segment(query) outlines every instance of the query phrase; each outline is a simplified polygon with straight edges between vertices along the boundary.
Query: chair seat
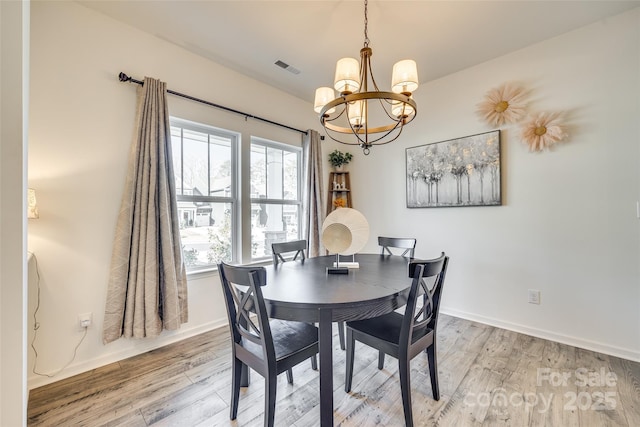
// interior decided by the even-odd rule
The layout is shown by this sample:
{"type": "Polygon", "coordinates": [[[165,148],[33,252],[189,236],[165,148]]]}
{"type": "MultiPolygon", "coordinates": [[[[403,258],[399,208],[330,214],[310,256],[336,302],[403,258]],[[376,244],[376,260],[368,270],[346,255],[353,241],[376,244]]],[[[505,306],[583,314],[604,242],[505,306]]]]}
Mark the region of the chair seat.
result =
{"type": "Polygon", "coordinates": [[[439,400],[440,396],[437,375],[436,336],[437,319],[441,294],[449,259],[443,252],[440,257],[430,260],[412,260],[409,265],[410,275],[413,279],[403,314],[395,312],[369,319],[347,322],[347,346],[345,380],[345,392],[350,393],[353,376],[355,346],[356,340],[379,351],[378,369],[383,369],[385,354],[391,355],[398,360],[398,369],[405,421],[406,427],[414,427],[411,398],[410,361],[424,350],[427,354],[432,390],[434,400],[439,400]],[[423,294],[423,305],[418,307],[417,300],[423,294]],[[433,280],[433,285],[430,289],[427,282],[433,280]]]}
{"type": "MultiPolygon", "coordinates": [[[[311,324],[294,321],[287,321],[271,318],[269,322],[273,339],[276,361],[281,360],[293,354],[306,349],[318,343],[318,328],[311,324]]],[[[244,340],[243,345],[246,349],[261,359],[263,358],[263,349],[260,345],[244,340]]]]}
{"type": "Polygon", "coordinates": [[[277,376],[286,370],[288,383],[293,383],[292,368],[304,360],[310,358],[314,359],[319,350],[318,329],[309,323],[269,319],[261,288],[266,285],[266,271],[264,267],[236,266],[220,263],[218,267],[226,305],[232,341],[232,384],[230,414],[230,419],[235,420],[237,416],[241,385],[248,385],[248,368],[253,369],[265,379],[265,400],[264,427],[274,427],[277,386],[277,376]]]}
{"type": "MultiPolygon", "coordinates": [[[[378,317],[356,321],[347,322],[347,327],[354,329],[355,331],[359,331],[367,335],[398,346],[403,319],[403,315],[396,312],[392,312],[378,317]]],[[[425,328],[420,330],[414,330],[412,338],[412,343],[414,343],[431,332],[431,328],[425,328]]]]}

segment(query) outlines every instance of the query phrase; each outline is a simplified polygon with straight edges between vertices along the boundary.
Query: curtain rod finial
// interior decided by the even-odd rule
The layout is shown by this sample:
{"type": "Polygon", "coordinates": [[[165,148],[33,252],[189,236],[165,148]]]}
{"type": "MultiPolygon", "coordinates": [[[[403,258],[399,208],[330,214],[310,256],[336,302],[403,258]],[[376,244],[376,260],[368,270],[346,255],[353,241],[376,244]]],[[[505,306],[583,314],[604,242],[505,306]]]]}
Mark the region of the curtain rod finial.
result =
{"type": "Polygon", "coordinates": [[[131,79],[131,77],[126,75],[124,72],[120,72],[119,75],[119,79],[121,82],[130,81],[131,79]]]}

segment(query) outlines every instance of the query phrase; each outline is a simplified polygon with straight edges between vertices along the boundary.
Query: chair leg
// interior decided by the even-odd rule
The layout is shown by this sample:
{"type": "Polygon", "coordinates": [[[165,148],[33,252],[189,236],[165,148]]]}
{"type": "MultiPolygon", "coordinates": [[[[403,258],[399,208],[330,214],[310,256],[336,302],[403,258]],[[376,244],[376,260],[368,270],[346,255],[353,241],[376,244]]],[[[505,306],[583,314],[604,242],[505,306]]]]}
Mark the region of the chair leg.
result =
{"type": "Polygon", "coordinates": [[[311,362],[311,364],[312,370],[318,371],[317,363],[317,359],[315,355],[314,356],[310,358],[311,362]]]}
{"type": "Polygon", "coordinates": [[[293,384],[293,378],[292,369],[288,369],[286,372],[287,380],[289,384],[293,384]]]}
{"type": "Polygon", "coordinates": [[[399,358],[399,371],[401,390],[403,405],[406,427],[413,427],[411,392],[410,377],[410,360],[406,355],[399,358]]]}
{"type": "Polygon", "coordinates": [[[269,373],[265,378],[265,402],[264,425],[266,427],[274,427],[275,411],[276,398],[277,380],[277,375],[269,373]]]}
{"type": "Polygon", "coordinates": [[[232,369],[232,391],[231,395],[230,416],[230,420],[235,420],[237,416],[239,400],[239,396],[241,383],[241,376],[242,364],[239,360],[234,357],[232,369]]]}
{"type": "Polygon", "coordinates": [[[431,380],[432,390],[433,397],[436,401],[440,399],[438,379],[437,360],[435,337],[434,339],[434,343],[427,348],[427,352],[429,367],[430,376],[431,380]]]}
{"type": "Polygon", "coordinates": [[[345,326],[344,322],[338,322],[338,330],[339,334],[340,348],[343,350],[345,350],[345,334],[344,332],[345,326]]]}
{"type": "Polygon", "coordinates": [[[381,351],[379,351],[378,364],[378,369],[381,370],[384,368],[385,353],[381,351]]]}
{"type": "Polygon", "coordinates": [[[354,361],[355,341],[353,335],[353,331],[347,327],[346,358],[345,381],[345,392],[350,392],[352,383],[353,369],[354,365],[354,361]]]}

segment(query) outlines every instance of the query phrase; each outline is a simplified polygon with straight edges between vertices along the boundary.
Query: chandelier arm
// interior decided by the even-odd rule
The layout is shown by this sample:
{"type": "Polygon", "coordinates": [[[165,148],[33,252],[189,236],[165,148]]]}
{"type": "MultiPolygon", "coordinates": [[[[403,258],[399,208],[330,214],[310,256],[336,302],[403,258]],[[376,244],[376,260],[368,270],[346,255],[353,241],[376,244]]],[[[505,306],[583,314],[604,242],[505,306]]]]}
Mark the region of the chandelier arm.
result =
{"type": "Polygon", "coordinates": [[[329,138],[339,143],[346,145],[360,145],[359,143],[353,142],[346,142],[341,140],[334,137],[332,133],[328,132],[327,131],[327,136],[329,136],[329,138]]]}
{"type": "MultiPolygon", "coordinates": [[[[396,116],[393,115],[393,103],[387,99],[379,99],[380,106],[387,116],[390,119],[397,122],[402,120],[400,117],[400,119],[396,116]],[[387,104],[386,106],[384,105],[387,104]]],[[[403,102],[403,112],[406,105],[406,104],[407,103],[403,102]]]]}
{"type": "Polygon", "coordinates": [[[399,121],[394,124],[396,125],[389,129],[385,133],[376,138],[371,141],[368,141],[368,145],[384,145],[396,139],[399,135],[388,141],[384,141],[385,137],[386,138],[395,131],[397,130],[401,131],[404,126],[404,124],[401,125],[402,121],[399,121]],[[384,142],[379,142],[379,141],[383,141],[384,142]]]}
{"type": "MultiPolygon", "coordinates": [[[[336,120],[343,116],[343,115],[348,114],[347,111],[347,106],[346,102],[343,106],[343,107],[339,114],[338,114],[330,121],[336,120]]],[[[329,117],[329,115],[326,116],[329,117]]]]}
{"type": "Polygon", "coordinates": [[[375,91],[379,91],[379,89],[375,80],[371,66],[370,55],[371,57],[372,53],[371,51],[369,55],[369,60],[367,64],[368,70],[368,75],[370,76],[372,85],[375,89],[375,91]]]}
{"type": "MultiPolygon", "coordinates": [[[[366,141],[362,141],[361,134],[363,131],[366,137],[368,129],[366,125],[366,120],[365,123],[364,128],[363,130],[363,126],[354,126],[350,119],[349,121],[348,119],[349,126],[349,130],[350,128],[352,134],[354,134],[361,143],[366,143],[366,141]]],[[[348,105],[350,104],[345,104],[345,110],[349,108],[348,105]]]]}
{"type": "Polygon", "coordinates": [[[368,86],[369,74],[371,69],[370,65],[370,57],[372,53],[372,49],[365,45],[360,51],[360,57],[361,57],[359,74],[360,76],[360,87],[358,92],[362,93],[368,91],[368,86]]]}

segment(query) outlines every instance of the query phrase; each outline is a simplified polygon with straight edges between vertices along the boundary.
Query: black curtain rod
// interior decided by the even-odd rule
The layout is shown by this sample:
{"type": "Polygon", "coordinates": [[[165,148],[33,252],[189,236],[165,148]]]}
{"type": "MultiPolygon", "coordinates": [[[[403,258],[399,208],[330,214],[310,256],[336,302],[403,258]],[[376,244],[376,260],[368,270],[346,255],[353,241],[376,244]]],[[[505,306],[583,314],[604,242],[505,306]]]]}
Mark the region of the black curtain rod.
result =
{"type": "MultiPolygon", "coordinates": [[[[245,118],[250,118],[281,127],[307,135],[307,131],[302,130],[279,123],[250,114],[227,107],[204,100],[188,95],[167,89],[167,93],[174,95],[197,102],[213,107],[244,116],[245,118]]],[[[132,82],[138,84],[143,85],[144,81],[137,80],[129,76],[122,72],[119,72],[119,80],[122,82],[132,82]]]]}

